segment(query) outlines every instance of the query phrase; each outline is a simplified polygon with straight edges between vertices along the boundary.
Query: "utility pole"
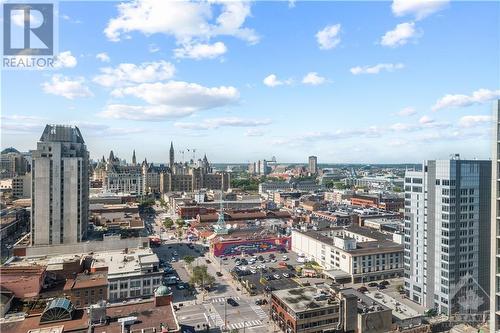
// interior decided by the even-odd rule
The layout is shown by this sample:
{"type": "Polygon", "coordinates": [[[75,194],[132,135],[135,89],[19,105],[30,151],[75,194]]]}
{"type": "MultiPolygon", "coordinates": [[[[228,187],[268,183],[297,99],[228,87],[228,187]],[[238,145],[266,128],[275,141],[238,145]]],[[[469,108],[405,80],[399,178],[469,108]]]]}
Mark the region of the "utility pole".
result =
{"type": "Polygon", "coordinates": [[[225,296],[224,297],[224,330],[227,330],[227,300],[225,296]]]}

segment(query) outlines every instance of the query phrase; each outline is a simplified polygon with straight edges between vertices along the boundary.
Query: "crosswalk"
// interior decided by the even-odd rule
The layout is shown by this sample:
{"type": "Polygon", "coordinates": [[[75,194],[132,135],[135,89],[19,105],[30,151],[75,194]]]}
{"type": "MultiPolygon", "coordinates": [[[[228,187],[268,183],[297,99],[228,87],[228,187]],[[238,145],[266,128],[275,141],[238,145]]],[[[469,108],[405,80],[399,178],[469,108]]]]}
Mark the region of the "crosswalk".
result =
{"type": "Polygon", "coordinates": [[[217,327],[219,327],[223,326],[224,322],[219,313],[208,304],[204,304],[205,309],[207,310],[206,312],[214,325],[217,327]]]}
{"type": "Polygon", "coordinates": [[[230,330],[235,329],[239,329],[248,328],[261,325],[263,324],[261,320],[253,320],[251,321],[247,321],[236,323],[230,323],[229,322],[228,327],[230,330]]]}
{"type": "Polygon", "coordinates": [[[267,313],[259,306],[255,304],[250,303],[250,306],[255,313],[256,313],[260,320],[261,319],[267,319],[268,317],[267,313]]]}
{"type": "MultiPolygon", "coordinates": [[[[226,300],[227,298],[222,297],[218,297],[216,298],[212,298],[207,300],[211,303],[221,303],[226,302],[226,300]]],[[[230,297],[235,300],[240,300],[240,297],[238,296],[233,296],[235,297],[230,297]]]]}

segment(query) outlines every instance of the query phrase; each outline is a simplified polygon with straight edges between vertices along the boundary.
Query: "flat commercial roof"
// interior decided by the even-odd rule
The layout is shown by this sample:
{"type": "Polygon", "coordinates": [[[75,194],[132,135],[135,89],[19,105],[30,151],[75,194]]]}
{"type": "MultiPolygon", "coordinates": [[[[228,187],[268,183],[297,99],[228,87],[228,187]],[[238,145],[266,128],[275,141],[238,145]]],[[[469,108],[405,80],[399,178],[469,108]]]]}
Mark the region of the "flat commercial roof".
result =
{"type": "Polygon", "coordinates": [[[296,313],[325,307],[336,306],[339,304],[338,300],[335,300],[331,294],[325,293],[321,293],[321,289],[313,286],[308,287],[302,287],[273,291],[273,294],[281,300],[285,304],[296,313]]]}
{"type": "Polygon", "coordinates": [[[129,276],[139,275],[143,267],[152,266],[159,263],[159,260],[156,254],[151,251],[151,249],[147,248],[145,249],[133,249],[126,252],[122,251],[102,252],[94,254],[93,258],[92,267],[99,268],[104,267],[108,267],[108,278],[129,276]]]}
{"type": "Polygon", "coordinates": [[[304,231],[298,230],[293,230],[295,231],[329,245],[333,247],[333,237],[327,236],[320,232],[344,230],[374,239],[374,241],[368,241],[364,242],[356,241],[357,248],[352,250],[340,249],[343,251],[355,255],[360,255],[372,253],[392,252],[403,251],[403,245],[394,242],[386,235],[376,231],[364,230],[368,228],[362,228],[358,226],[351,226],[346,228],[340,227],[334,227],[329,229],[325,229],[321,231],[311,230],[304,231]]]}

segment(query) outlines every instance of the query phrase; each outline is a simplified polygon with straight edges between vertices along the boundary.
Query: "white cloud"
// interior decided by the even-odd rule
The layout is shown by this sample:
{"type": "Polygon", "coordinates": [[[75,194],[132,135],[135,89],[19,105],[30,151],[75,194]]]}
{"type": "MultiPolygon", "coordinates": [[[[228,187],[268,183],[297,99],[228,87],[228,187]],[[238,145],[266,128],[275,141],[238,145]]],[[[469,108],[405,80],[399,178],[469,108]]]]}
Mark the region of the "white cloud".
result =
{"type": "Polygon", "coordinates": [[[388,127],[392,130],[396,132],[406,132],[415,130],[419,129],[419,127],[412,124],[396,123],[388,127]]]}
{"type": "Polygon", "coordinates": [[[45,119],[45,118],[37,116],[33,116],[23,115],[14,114],[12,115],[1,115],[0,118],[4,120],[22,121],[23,122],[27,121],[29,122],[36,121],[40,121],[45,119]]]}
{"type": "Polygon", "coordinates": [[[247,130],[246,131],[244,134],[245,136],[250,137],[255,137],[262,136],[264,135],[264,131],[261,130],[256,128],[252,128],[247,130]]]}
{"type": "Polygon", "coordinates": [[[110,67],[101,68],[100,70],[102,74],[96,76],[93,80],[96,83],[105,87],[119,87],[138,83],[142,83],[158,81],[169,79],[175,74],[175,67],[170,63],[162,60],[157,62],[146,62],[139,65],[128,63],[123,63],[114,68],[110,67]]]}
{"type": "MultiPolygon", "coordinates": [[[[24,12],[21,10],[13,10],[11,14],[11,22],[20,27],[24,27],[25,26],[24,19],[24,12]]],[[[43,17],[41,15],[38,11],[30,11],[29,24],[32,26],[40,26],[43,21],[43,17]]]]}
{"type": "Polygon", "coordinates": [[[406,22],[397,25],[394,29],[387,32],[382,37],[380,43],[385,46],[394,47],[405,45],[409,40],[417,37],[417,33],[414,22],[406,22]]]}
{"type": "Polygon", "coordinates": [[[193,114],[197,109],[186,107],[175,107],[164,105],[141,105],[111,104],[106,106],[102,112],[99,115],[105,118],[134,120],[151,121],[159,121],[167,119],[178,118],[184,117],[193,114]]]}
{"type": "Polygon", "coordinates": [[[246,119],[235,117],[229,117],[225,118],[221,118],[205,119],[203,121],[194,123],[195,122],[178,122],[173,125],[178,128],[187,129],[202,130],[215,129],[221,127],[254,127],[268,125],[272,122],[270,119],[246,119]]]}
{"type": "Polygon", "coordinates": [[[312,85],[320,85],[328,81],[327,80],[326,78],[319,75],[318,74],[317,72],[309,72],[303,77],[302,82],[302,83],[312,85]]]}
{"type": "Polygon", "coordinates": [[[110,58],[108,54],[105,52],[101,52],[103,53],[98,53],[96,56],[97,59],[103,62],[107,62],[106,63],[110,62],[110,58]]]}
{"type": "Polygon", "coordinates": [[[237,89],[231,86],[209,87],[205,87],[195,83],[191,83],[176,81],[150,83],[145,83],[134,86],[124,87],[113,90],[112,95],[116,97],[132,96],[141,99],[151,105],[142,105],[110,104],[99,114],[103,117],[117,119],[144,120],[157,121],[172,118],[178,118],[187,116],[200,111],[221,107],[233,104],[237,102],[239,98],[239,93],[237,89]]]}
{"type": "Polygon", "coordinates": [[[458,94],[448,94],[441,98],[433,105],[432,110],[436,111],[447,108],[467,107],[472,105],[485,103],[491,101],[500,97],[500,90],[478,89],[470,95],[458,94]]]}
{"type": "Polygon", "coordinates": [[[289,85],[293,82],[291,79],[283,80],[278,79],[278,78],[275,74],[271,74],[264,78],[263,82],[266,86],[270,87],[274,87],[282,85],[289,85]]]}
{"type": "Polygon", "coordinates": [[[82,77],[78,77],[73,79],[60,75],[53,75],[50,82],[46,82],[42,83],[42,87],[44,92],[55,95],[62,96],[66,98],[71,99],[82,97],[89,97],[93,95],[89,88],[85,84],[85,79],[82,77]]]}
{"type": "Polygon", "coordinates": [[[171,81],[163,83],[159,82],[153,83],[145,83],[135,86],[119,88],[115,89],[112,93],[114,97],[133,96],[139,98],[150,104],[160,105],[161,104],[173,107],[186,108],[197,110],[213,108],[224,106],[235,103],[239,98],[239,93],[237,89],[231,86],[209,87],[205,87],[198,84],[179,81],[171,81]]]}
{"type": "Polygon", "coordinates": [[[334,25],[329,25],[316,33],[316,39],[319,45],[320,49],[326,50],[335,48],[339,44],[341,40],[339,35],[341,30],[341,24],[336,24],[334,25]]]}
{"type": "Polygon", "coordinates": [[[216,58],[226,53],[227,49],[224,43],[220,42],[217,42],[213,44],[206,44],[202,43],[194,44],[185,44],[180,48],[174,49],[174,58],[189,58],[198,60],[206,58],[211,59],[216,58]]]}
{"type": "Polygon", "coordinates": [[[383,63],[372,66],[359,66],[353,67],[349,70],[353,75],[366,74],[377,74],[384,70],[390,72],[404,68],[404,64],[400,63],[393,64],[391,63],[383,63]]]}
{"type": "Polygon", "coordinates": [[[476,126],[487,123],[491,123],[492,121],[492,117],[488,115],[468,115],[470,116],[465,116],[461,117],[458,123],[460,127],[467,128],[475,127],[476,126]]]}
{"type": "Polygon", "coordinates": [[[413,115],[417,113],[416,109],[413,107],[406,107],[402,109],[397,113],[397,115],[402,116],[409,116],[413,115]]]}
{"type": "Polygon", "coordinates": [[[434,123],[434,120],[431,118],[425,115],[423,116],[419,119],[419,123],[424,125],[434,123]]]}
{"type": "Polygon", "coordinates": [[[222,35],[234,36],[253,44],[258,42],[259,38],[254,30],[243,26],[247,17],[251,15],[250,2],[217,1],[199,2],[152,0],[139,0],[132,2],[122,3],[117,6],[119,13],[117,17],[110,20],[104,32],[109,40],[118,41],[130,32],[137,31],[147,35],[158,33],[174,36],[178,42],[184,43],[193,40],[205,40],[222,35]],[[218,12],[218,16],[214,16],[214,12],[218,12]]]}
{"type": "Polygon", "coordinates": [[[57,55],[54,64],[54,68],[72,68],[76,66],[77,65],[77,61],[75,57],[71,54],[71,51],[64,51],[66,52],[62,52],[57,55]]]}
{"type": "Polygon", "coordinates": [[[422,19],[432,14],[441,10],[449,4],[449,0],[393,0],[392,7],[392,13],[396,16],[414,15],[417,20],[422,19]]]}

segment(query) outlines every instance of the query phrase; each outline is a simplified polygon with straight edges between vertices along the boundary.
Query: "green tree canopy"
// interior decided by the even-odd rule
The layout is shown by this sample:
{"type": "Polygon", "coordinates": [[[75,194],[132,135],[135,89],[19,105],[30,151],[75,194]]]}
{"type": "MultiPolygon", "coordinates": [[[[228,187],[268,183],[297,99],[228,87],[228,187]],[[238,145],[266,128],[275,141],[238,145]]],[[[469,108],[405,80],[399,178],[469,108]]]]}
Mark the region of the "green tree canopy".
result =
{"type": "Polygon", "coordinates": [[[165,228],[170,229],[173,225],[174,223],[172,219],[167,217],[166,219],[165,217],[164,224],[165,228]]]}
{"type": "Polygon", "coordinates": [[[195,261],[195,257],[193,256],[187,255],[183,257],[184,262],[189,265],[190,265],[195,261]]]}
{"type": "Polygon", "coordinates": [[[206,265],[199,265],[201,266],[197,266],[193,267],[192,274],[190,281],[193,284],[201,286],[205,286],[213,284],[215,282],[215,278],[208,273],[206,265]]]}

